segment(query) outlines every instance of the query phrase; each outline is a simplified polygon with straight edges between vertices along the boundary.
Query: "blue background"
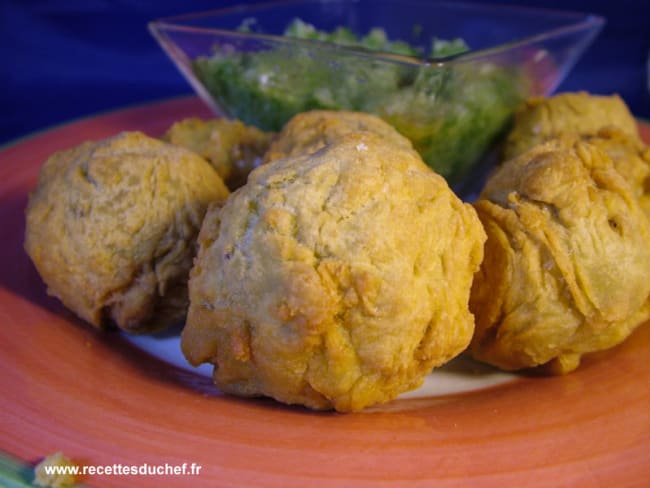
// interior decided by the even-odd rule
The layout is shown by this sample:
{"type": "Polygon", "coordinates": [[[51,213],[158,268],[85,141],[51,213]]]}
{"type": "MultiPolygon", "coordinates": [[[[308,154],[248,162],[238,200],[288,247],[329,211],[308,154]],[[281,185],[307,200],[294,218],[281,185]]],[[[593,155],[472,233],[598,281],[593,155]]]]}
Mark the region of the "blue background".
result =
{"type": "MultiPolygon", "coordinates": [[[[147,22],[157,17],[230,6],[242,1],[191,0],[187,1],[81,0],[74,1],[52,0],[0,0],[0,144],[42,129],[76,118],[132,104],[191,93],[191,88],[160,49],[146,29],[147,22]]],[[[583,89],[602,94],[619,93],[637,116],[650,118],[650,97],[648,87],[646,62],[650,48],[650,2],[638,0],[601,1],[571,0],[558,1],[542,0],[526,2],[502,0],[498,3],[556,8],[597,13],[607,18],[607,25],[561,87],[562,91],[583,89]]]]}

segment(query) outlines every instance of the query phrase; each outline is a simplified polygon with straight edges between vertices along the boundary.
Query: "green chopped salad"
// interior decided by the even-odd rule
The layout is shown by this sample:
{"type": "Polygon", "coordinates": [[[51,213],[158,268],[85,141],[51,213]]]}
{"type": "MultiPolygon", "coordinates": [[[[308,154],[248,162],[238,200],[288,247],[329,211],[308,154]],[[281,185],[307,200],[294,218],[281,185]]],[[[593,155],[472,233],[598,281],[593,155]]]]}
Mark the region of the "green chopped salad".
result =
{"type": "Polygon", "coordinates": [[[278,44],[267,50],[233,49],[232,45],[215,45],[212,56],[196,58],[193,63],[194,72],[227,115],[267,130],[278,131],[295,114],[312,109],[355,110],[377,114],[410,139],[427,164],[454,184],[460,181],[506,126],[515,107],[523,98],[523,80],[513,70],[486,62],[481,64],[460,62],[439,64],[431,59],[451,57],[469,50],[463,39],[444,40],[432,39],[428,53],[403,41],[390,40],[382,28],[373,28],[366,35],[358,36],[345,26],[329,32],[318,30],[312,25],[296,19],[284,31],[284,36],[321,41],[307,44],[278,44]],[[370,51],[380,51],[397,55],[394,61],[379,61],[363,54],[370,51]],[[400,56],[430,58],[429,62],[417,63],[400,56]],[[352,54],[336,47],[341,45],[359,48],[352,54]]]}

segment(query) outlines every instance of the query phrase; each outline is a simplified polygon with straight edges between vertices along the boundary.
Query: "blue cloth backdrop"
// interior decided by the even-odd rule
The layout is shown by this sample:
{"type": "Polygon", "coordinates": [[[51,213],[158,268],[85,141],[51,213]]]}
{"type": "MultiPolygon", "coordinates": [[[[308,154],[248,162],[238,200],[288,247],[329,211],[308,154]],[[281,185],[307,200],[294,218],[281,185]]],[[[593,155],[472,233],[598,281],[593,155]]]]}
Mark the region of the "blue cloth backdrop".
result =
{"type": "MultiPolygon", "coordinates": [[[[147,0],[0,0],[0,144],[72,119],[123,106],[192,92],[190,87],[159,48],[146,29],[148,20],[164,16],[229,6],[245,0],[193,0],[181,1],[147,0]]],[[[650,102],[646,65],[650,44],[650,2],[643,0],[591,1],[583,0],[539,0],[526,2],[499,0],[499,3],[548,7],[593,12],[607,17],[608,23],[596,41],[560,88],[565,91],[583,89],[598,93],[620,93],[638,116],[650,118],[650,102]]]]}

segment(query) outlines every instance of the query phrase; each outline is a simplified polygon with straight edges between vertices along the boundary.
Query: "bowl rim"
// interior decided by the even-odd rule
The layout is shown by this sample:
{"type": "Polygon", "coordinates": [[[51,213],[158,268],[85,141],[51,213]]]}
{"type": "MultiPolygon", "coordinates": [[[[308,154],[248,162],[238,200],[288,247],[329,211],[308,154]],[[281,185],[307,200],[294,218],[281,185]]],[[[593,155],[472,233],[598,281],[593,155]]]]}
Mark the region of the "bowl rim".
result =
{"type": "MultiPolygon", "coordinates": [[[[322,5],[322,0],[275,0],[248,4],[239,4],[223,8],[212,9],[158,18],[148,22],[147,26],[152,35],[159,40],[161,36],[167,37],[164,31],[189,32],[237,37],[242,39],[266,41],[272,43],[339,50],[374,59],[411,65],[423,66],[434,65],[439,66],[455,63],[463,63],[497,55],[529,44],[536,43],[582,31],[591,33],[587,40],[587,44],[596,36],[606,23],[606,19],[594,13],[516,5],[507,5],[495,3],[480,3],[466,2],[407,0],[411,5],[424,5],[431,7],[438,5],[452,6],[456,8],[478,8],[495,11],[499,10],[532,14],[537,13],[567,18],[567,24],[491,47],[443,57],[434,58],[426,56],[421,57],[398,54],[377,50],[370,50],[362,47],[344,45],[313,39],[306,39],[273,34],[232,30],[219,28],[194,26],[183,23],[194,19],[223,16],[235,13],[254,13],[282,6],[301,5],[322,5]]],[[[358,3],[354,0],[327,0],[327,3],[358,3]]],[[[382,0],[398,4],[397,0],[382,0]]]]}

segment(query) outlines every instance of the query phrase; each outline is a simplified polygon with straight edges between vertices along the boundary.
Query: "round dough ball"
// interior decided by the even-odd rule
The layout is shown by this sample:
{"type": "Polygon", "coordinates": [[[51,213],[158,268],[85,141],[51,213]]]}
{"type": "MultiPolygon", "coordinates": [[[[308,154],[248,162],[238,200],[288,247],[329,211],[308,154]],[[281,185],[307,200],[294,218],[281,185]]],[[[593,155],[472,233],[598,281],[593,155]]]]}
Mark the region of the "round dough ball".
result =
{"type": "Polygon", "coordinates": [[[314,110],[297,114],[289,120],[267,151],[263,161],[268,162],[287,157],[312,153],[350,133],[362,131],[375,133],[383,138],[385,142],[406,149],[412,149],[412,143],[391,126],[375,115],[360,112],[323,110],[314,110]]]}
{"type": "Polygon", "coordinates": [[[25,248],[51,293],[83,319],[98,327],[106,326],[111,322],[129,332],[141,332],[161,328],[184,317],[188,305],[187,282],[196,246],[196,238],[208,204],[226,199],[228,191],[214,169],[204,160],[188,150],[167,144],[137,132],[130,132],[97,142],[86,142],[75,148],[55,154],[48,159],[41,170],[37,187],[30,197],[26,215],[25,248]]]}
{"type": "Polygon", "coordinates": [[[625,134],[638,139],[638,131],[636,122],[625,103],[618,95],[604,96],[591,95],[585,92],[564,93],[548,98],[534,98],[529,100],[515,112],[514,126],[506,140],[504,156],[508,159],[518,156],[540,143],[563,134],[571,133],[585,136],[594,135],[603,128],[613,126],[625,134]]]}
{"type": "Polygon", "coordinates": [[[552,373],[565,373],[577,368],[582,354],[609,348],[623,341],[634,329],[648,318],[650,311],[650,225],[629,185],[618,172],[605,152],[577,137],[567,137],[549,141],[503,164],[489,180],[475,207],[487,233],[484,260],[473,284],[470,307],[476,318],[476,331],[470,349],[474,358],[507,370],[513,370],[544,365],[552,373]]]}
{"type": "Polygon", "coordinates": [[[582,92],[561,94],[548,98],[535,98],[528,101],[516,112],[514,126],[507,139],[505,150],[505,157],[510,158],[518,156],[538,144],[553,138],[569,136],[580,136],[586,141],[604,151],[612,160],[617,171],[628,181],[646,214],[650,217],[650,149],[644,144],[639,135],[635,119],[622,99],[618,96],[598,96],[582,92]]]}
{"type": "Polygon", "coordinates": [[[231,191],[245,184],[250,171],[261,164],[263,156],[267,150],[273,137],[272,133],[264,132],[252,126],[247,126],[240,121],[221,118],[217,119],[204,120],[197,118],[187,118],[173,124],[164,135],[164,139],[170,143],[188,148],[207,160],[212,165],[231,191]]]}
{"type": "Polygon", "coordinates": [[[472,278],[481,260],[485,235],[472,206],[462,203],[450,190],[444,179],[429,169],[413,151],[386,143],[381,137],[370,133],[353,133],[315,153],[278,160],[252,171],[247,185],[235,192],[222,208],[208,210],[199,238],[200,251],[190,278],[190,308],[182,339],[182,350],[191,364],[214,363],[214,380],[223,391],[246,396],[266,395],[288,404],[301,404],[311,408],[353,411],[389,400],[402,392],[418,387],[433,367],[445,363],[467,347],[475,324],[467,306],[472,278]]]}

